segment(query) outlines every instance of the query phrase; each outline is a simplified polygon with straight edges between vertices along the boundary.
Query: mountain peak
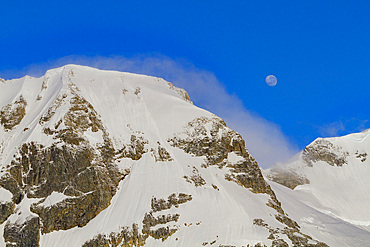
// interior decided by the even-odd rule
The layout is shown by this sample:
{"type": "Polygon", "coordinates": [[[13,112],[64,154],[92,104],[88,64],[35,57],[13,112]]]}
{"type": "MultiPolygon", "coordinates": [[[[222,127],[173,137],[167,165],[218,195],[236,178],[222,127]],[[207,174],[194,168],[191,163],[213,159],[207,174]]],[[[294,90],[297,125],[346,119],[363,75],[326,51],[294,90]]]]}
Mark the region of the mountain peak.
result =
{"type": "Polygon", "coordinates": [[[43,77],[37,78],[26,77],[0,84],[0,193],[5,196],[0,202],[1,245],[39,246],[101,246],[107,243],[126,246],[130,243],[137,245],[179,246],[184,245],[197,246],[210,244],[225,245],[241,245],[252,244],[285,245],[299,242],[322,246],[326,246],[304,233],[296,222],[288,217],[272,189],[263,177],[255,159],[250,155],[241,136],[229,128],[221,118],[192,104],[186,92],[159,78],[114,71],[104,71],[77,65],[67,65],[60,68],[49,70],[43,77]]]}

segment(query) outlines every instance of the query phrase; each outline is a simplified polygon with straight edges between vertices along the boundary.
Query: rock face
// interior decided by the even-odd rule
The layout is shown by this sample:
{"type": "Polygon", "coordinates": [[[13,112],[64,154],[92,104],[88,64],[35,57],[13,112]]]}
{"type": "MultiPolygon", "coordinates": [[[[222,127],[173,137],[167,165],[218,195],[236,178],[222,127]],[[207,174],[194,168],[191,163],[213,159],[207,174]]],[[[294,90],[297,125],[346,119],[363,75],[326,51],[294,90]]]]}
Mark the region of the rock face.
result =
{"type": "Polygon", "coordinates": [[[9,216],[13,213],[15,207],[15,203],[13,202],[3,202],[1,203],[0,204],[0,224],[4,223],[9,216]]]}
{"type": "Polygon", "coordinates": [[[180,205],[192,200],[192,196],[181,193],[179,195],[171,194],[167,200],[153,197],[151,201],[151,210],[149,213],[145,213],[142,223],[142,229],[141,234],[138,224],[133,224],[131,228],[127,227],[122,228],[119,232],[113,232],[108,235],[99,234],[92,239],[84,243],[83,247],[102,246],[140,246],[144,246],[148,238],[150,237],[164,241],[178,230],[178,228],[163,227],[162,225],[172,222],[177,222],[180,216],[179,214],[162,214],[156,217],[152,213],[159,213],[162,211],[170,209],[174,207],[178,208],[180,205]]]}
{"type": "Polygon", "coordinates": [[[319,139],[305,148],[302,154],[302,158],[309,166],[313,166],[313,163],[320,161],[326,162],[328,164],[332,166],[342,166],[348,163],[346,159],[349,155],[349,151],[343,151],[340,146],[336,146],[331,142],[327,140],[323,139],[319,139]]]}
{"type": "Polygon", "coordinates": [[[4,238],[7,243],[6,247],[11,246],[34,247],[39,246],[40,232],[40,219],[37,217],[30,217],[22,224],[20,224],[7,222],[4,229],[4,238]]]}
{"type": "Polygon", "coordinates": [[[10,103],[2,108],[0,112],[0,117],[1,115],[0,122],[1,124],[6,131],[9,131],[20,123],[25,115],[25,108],[27,105],[27,103],[23,97],[24,96],[20,96],[14,103],[10,103]]]}
{"type": "Polygon", "coordinates": [[[215,117],[211,119],[203,117],[189,122],[185,128],[185,132],[179,134],[171,139],[168,140],[171,145],[181,149],[188,153],[198,156],[205,156],[206,160],[203,165],[203,167],[216,166],[220,169],[225,167],[228,168],[229,173],[225,175],[225,179],[236,183],[246,188],[250,188],[255,193],[264,193],[273,194],[269,186],[265,181],[255,160],[246,149],[244,141],[240,135],[228,128],[222,119],[215,117]],[[240,161],[233,164],[227,163],[228,155],[233,152],[240,157],[240,161]]]}
{"type": "MultiPolygon", "coordinates": [[[[49,71],[41,78],[26,78],[0,83],[1,112],[0,147],[0,192],[11,196],[5,201],[0,201],[0,225],[1,235],[0,246],[190,246],[211,245],[215,246],[266,245],[325,246],[321,242],[304,233],[298,224],[286,214],[270,185],[266,182],[256,161],[245,147],[244,141],[240,135],[227,127],[223,120],[208,112],[193,106],[186,92],[161,79],[125,73],[101,71],[85,67],[70,65],[49,71]]],[[[360,151],[359,156],[366,158],[360,151]]]]}

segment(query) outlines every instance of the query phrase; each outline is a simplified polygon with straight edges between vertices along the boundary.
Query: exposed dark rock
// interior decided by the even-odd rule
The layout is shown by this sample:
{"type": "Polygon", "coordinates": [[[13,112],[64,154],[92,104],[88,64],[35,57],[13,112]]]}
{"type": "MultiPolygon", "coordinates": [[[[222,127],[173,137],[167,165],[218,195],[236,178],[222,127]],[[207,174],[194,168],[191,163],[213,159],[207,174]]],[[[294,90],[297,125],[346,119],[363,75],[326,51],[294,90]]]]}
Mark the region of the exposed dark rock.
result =
{"type": "Polygon", "coordinates": [[[24,96],[20,96],[18,100],[16,100],[13,104],[9,104],[3,107],[0,111],[0,123],[4,128],[7,132],[8,131],[12,129],[20,123],[26,114],[26,109],[27,103],[23,97],[24,96]]]}
{"type": "Polygon", "coordinates": [[[115,167],[108,163],[95,163],[96,159],[95,155],[92,149],[87,147],[74,148],[70,146],[62,146],[61,148],[54,146],[46,148],[41,145],[33,143],[29,143],[23,145],[19,153],[20,157],[13,161],[9,171],[10,177],[7,179],[2,179],[3,187],[8,189],[13,193],[14,197],[21,192],[17,191],[20,190],[25,192],[29,198],[45,198],[50,195],[53,191],[66,194],[75,198],[69,198],[49,207],[42,206],[42,202],[32,205],[31,210],[40,215],[43,223],[43,232],[48,232],[61,229],[68,229],[75,226],[83,226],[90,220],[95,217],[98,213],[109,205],[111,199],[115,193],[118,183],[124,176],[115,167]]]}
{"type": "MultiPolygon", "coordinates": [[[[64,129],[58,129],[61,121],[57,123],[55,130],[44,128],[45,133],[53,136],[56,142],[48,147],[33,142],[23,144],[8,168],[7,174],[0,179],[0,185],[12,193],[14,202],[19,203],[25,193],[30,198],[45,198],[55,191],[70,196],[59,203],[49,206],[44,206],[41,201],[31,206],[31,210],[40,216],[42,223],[42,232],[45,233],[61,229],[65,230],[77,226],[84,226],[101,211],[109,205],[111,199],[115,193],[119,182],[126,174],[119,172],[114,163],[116,153],[99,116],[94,109],[91,104],[77,94],[75,87],[72,92],[73,96],[70,101],[71,107],[65,116],[61,119],[64,123],[64,129]],[[89,129],[94,132],[101,131],[103,142],[96,147],[91,146],[82,134],[89,129]]],[[[64,95],[59,97],[45,115],[40,120],[40,124],[44,124],[49,121],[57,109],[68,97],[64,95]]]]}
{"type": "Polygon", "coordinates": [[[313,166],[313,163],[319,161],[323,161],[327,163],[332,166],[342,166],[347,163],[347,156],[349,156],[349,153],[342,150],[341,147],[335,145],[329,141],[324,139],[317,139],[303,150],[302,156],[303,160],[309,165],[307,166],[313,166]]]}
{"type": "Polygon", "coordinates": [[[219,191],[219,189],[216,185],[212,184],[212,186],[215,190],[219,191]]]}
{"type": "Polygon", "coordinates": [[[174,87],[172,83],[169,82],[168,84],[170,88],[170,89],[175,91],[180,95],[183,100],[184,98],[184,100],[189,102],[192,103],[188,94],[189,93],[185,92],[187,91],[181,88],[174,87]]]}
{"type": "Polygon", "coordinates": [[[206,162],[205,167],[212,165],[218,166],[220,168],[228,167],[229,172],[225,177],[226,180],[234,182],[250,190],[255,193],[265,193],[271,196],[270,204],[281,213],[283,213],[280,204],[271,188],[264,179],[260,169],[256,161],[245,148],[245,142],[239,134],[228,128],[223,120],[217,117],[211,118],[202,117],[194,120],[185,127],[185,131],[170,139],[168,141],[172,146],[176,147],[196,156],[206,156],[206,162]],[[241,161],[234,163],[227,162],[228,155],[232,152],[241,157],[241,161]]]}
{"type": "Polygon", "coordinates": [[[145,148],[145,144],[148,144],[148,141],[143,138],[144,137],[132,135],[130,139],[131,143],[125,146],[121,149],[116,152],[117,158],[130,158],[133,160],[139,160],[142,156],[142,155],[148,151],[145,148]]]}
{"type": "MultiPolygon", "coordinates": [[[[52,105],[42,117],[40,118],[39,123],[40,124],[42,125],[47,122],[53,117],[56,112],[56,111],[64,102],[67,97],[67,94],[62,94],[64,95],[59,95],[52,105]]],[[[44,84],[43,85],[44,87],[44,84]]]]}
{"type": "Polygon", "coordinates": [[[140,94],[141,90],[140,86],[139,88],[138,86],[135,90],[134,94],[138,96],[140,94]]]}
{"type": "Polygon", "coordinates": [[[182,204],[187,202],[188,201],[192,200],[192,197],[193,196],[182,193],[180,193],[177,195],[174,193],[170,195],[167,200],[160,198],[162,199],[158,199],[154,197],[153,197],[151,201],[151,207],[153,212],[161,211],[164,210],[169,209],[173,206],[178,207],[179,204],[182,204]]]}
{"type": "Polygon", "coordinates": [[[256,193],[273,193],[271,189],[264,179],[256,161],[249,153],[246,149],[244,141],[240,135],[227,127],[225,123],[222,119],[215,117],[211,119],[203,117],[194,120],[185,127],[185,132],[168,140],[171,145],[182,149],[186,152],[198,156],[206,156],[206,163],[204,167],[215,165],[221,168],[227,166],[230,172],[225,178],[230,181],[233,181],[244,187],[249,188],[256,193]],[[243,158],[242,161],[235,164],[229,164],[225,161],[231,151],[243,158]],[[209,129],[206,128],[207,125],[209,129]]]}
{"type": "Polygon", "coordinates": [[[282,239],[275,239],[277,240],[273,240],[272,243],[272,247],[289,247],[288,243],[287,243],[282,239]]]}
{"type": "Polygon", "coordinates": [[[299,175],[296,173],[292,171],[288,171],[280,169],[276,169],[276,170],[273,169],[271,174],[267,174],[268,179],[275,182],[285,186],[291,189],[293,189],[299,185],[309,184],[310,182],[306,177],[299,175]]]}
{"type": "Polygon", "coordinates": [[[202,186],[206,184],[206,182],[201,176],[199,173],[199,170],[195,167],[193,167],[192,174],[189,176],[184,176],[184,178],[188,183],[192,183],[197,187],[202,186]]]}
{"type": "Polygon", "coordinates": [[[258,166],[256,161],[249,154],[245,154],[242,156],[246,159],[244,161],[233,164],[228,164],[227,167],[230,168],[230,173],[225,175],[225,180],[233,181],[242,186],[251,189],[252,192],[257,193],[266,193],[272,195],[273,191],[264,179],[260,169],[258,166]]]}
{"type": "Polygon", "coordinates": [[[185,138],[176,136],[168,140],[170,144],[196,156],[206,156],[207,160],[207,165],[215,165],[227,158],[228,154],[234,151],[238,153],[243,154],[247,152],[245,148],[244,141],[240,135],[228,128],[222,119],[215,117],[211,119],[202,117],[194,120],[185,127],[185,132],[179,134],[185,134],[185,138]],[[212,125],[210,130],[207,131],[206,124],[212,125]]]}
{"type": "Polygon", "coordinates": [[[309,236],[300,232],[298,224],[284,215],[279,214],[275,215],[276,219],[287,226],[283,229],[276,228],[276,229],[271,227],[261,219],[255,219],[253,224],[267,229],[270,234],[268,237],[268,239],[272,240],[272,246],[278,246],[285,247],[290,245],[283,240],[284,239],[279,238],[278,234],[283,234],[287,236],[292,243],[293,246],[308,247],[306,246],[315,247],[326,247],[328,246],[324,243],[314,240],[309,236]]]}
{"type": "Polygon", "coordinates": [[[11,223],[7,222],[4,228],[4,235],[3,233],[4,238],[7,243],[7,247],[13,246],[22,247],[39,247],[40,231],[40,219],[37,217],[33,217],[27,219],[24,223],[20,225],[16,223],[11,223]]]}
{"type": "Polygon", "coordinates": [[[159,224],[164,224],[173,221],[177,222],[180,216],[181,215],[177,214],[171,215],[172,214],[164,215],[159,215],[158,217],[154,217],[152,212],[145,214],[143,221],[144,226],[149,227],[147,228],[155,226],[159,224]]]}
{"type": "Polygon", "coordinates": [[[116,247],[120,246],[125,247],[135,247],[144,246],[146,240],[149,236],[145,234],[144,235],[139,233],[139,229],[137,225],[138,224],[133,224],[131,228],[127,227],[122,228],[121,232],[116,233],[112,233],[108,235],[99,234],[91,240],[88,241],[83,244],[82,247],[116,247]]]}
{"type": "Polygon", "coordinates": [[[156,162],[165,161],[173,161],[173,159],[167,150],[159,144],[157,150],[153,149],[151,149],[151,151],[154,157],[156,162]]]}
{"type": "Polygon", "coordinates": [[[358,151],[355,153],[356,157],[356,158],[361,159],[361,162],[365,162],[367,157],[367,153],[359,153],[358,151]]]}
{"type": "Polygon", "coordinates": [[[13,194],[13,198],[12,199],[16,204],[20,203],[24,196],[24,194],[17,182],[8,172],[7,174],[0,178],[0,186],[8,190],[13,194]]]}
{"type": "Polygon", "coordinates": [[[169,209],[173,206],[177,207],[181,204],[185,203],[191,200],[191,196],[181,193],[177,195],[174,193],[169,196],[167,200],[153,198],[151,202],[152,204],[152,210],[148,213],[146,213],[142,222],[143,223],[142,234],[139,231],[138,224],[133,224],[132,228],[125,227],[119,232],[114,232],[105,235],[99,234],[92,239],[84,243],[83,247],[114,246],[143,246],[147,238],[150,237],[164,241],[179,229],[176,227],[164,226],[153,229],[151,228],[171,222],[177,222],[180,216],[179,214],[171,214],[154,216],[153,213],[168,209],[169,209]]]}
{"type": "Polygon", "coordinates": [[[15,207],[15,203],[13,202],[0,202],[0,224],[4,223],[7,219],[13,212],[15,207]]]}

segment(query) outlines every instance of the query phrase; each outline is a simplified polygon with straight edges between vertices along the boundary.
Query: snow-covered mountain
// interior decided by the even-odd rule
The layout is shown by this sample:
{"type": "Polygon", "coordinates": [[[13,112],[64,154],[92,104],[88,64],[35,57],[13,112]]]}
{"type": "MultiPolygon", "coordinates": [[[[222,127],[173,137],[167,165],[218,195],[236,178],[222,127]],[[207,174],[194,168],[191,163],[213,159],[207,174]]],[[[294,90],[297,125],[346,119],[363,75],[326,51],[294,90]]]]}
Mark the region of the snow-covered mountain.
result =
{"type": "Polygon", "coordinates": [[[326,138],[318,138],[308,146],[288,163],[279,165],[264,171],[265,176],[276,183],[283,184],[285,188],[275,183],[271,184],[279,199],[289,207],[294,204],[292,212],[287,208],[287,213],[295,219],[305,229],[311,225],[311,228],[320,227],[320,230],[315,233],[311,232],[312,235],[320,239],[320,235],[326,235],[331,234],[338,237],[330,240],[326,239],[326,243],[336,246],[370,246],[370,157],[370,128],[360,133],[350,134],[342,137],[326,138]],[[330,219],[328,224],[321,223],[325,218],[330,219]],[[300,215],[294,216],[294,211],[300,211],[300,215]],[[299,205],[307,210],[299,209],[299,205]],[[287,203],[290,199],[293,203],[287,203]],[[306,215],[301,214],[306,211],[306,215]]]}
{"type": "MultiPolygon", "coordinates": [[[[335,227],[329,227],[332,231],[323,233],[312,228],[322,226],[317,222],[307,226],[304,220],[307,205],[299,206],[297,197],[291,195],[289,190],[272,183],[273,188],[279,191],[278,197],[262,175],[257,163],[245,148],[244,141],[240,135],[227,127],[223,120],[211,113],[193,105],[186,92],[159,78],[120,72],[104,71],[82,66],[68,65],[48,71],[42,78],[25,77],[18,80],[0,81],[0,235],[0,246],[229,246],[327,246],[322,242],[336,238],[343,239],[349,243],[363,243],[363,233],[355,229],[355,238],[348,234],[340,238],[335,227]]],[[[321,220],[335,218],[323,214],[314,217],[321,220]]],[[[357,155],[364,159],[364,150],[358,149],[357,155]]],[[[310,166],[316,167],[316,160],[310,159],[314,164],[310,166]]],[[[314,184],[309,175],[305,178],[314,184]]]]}

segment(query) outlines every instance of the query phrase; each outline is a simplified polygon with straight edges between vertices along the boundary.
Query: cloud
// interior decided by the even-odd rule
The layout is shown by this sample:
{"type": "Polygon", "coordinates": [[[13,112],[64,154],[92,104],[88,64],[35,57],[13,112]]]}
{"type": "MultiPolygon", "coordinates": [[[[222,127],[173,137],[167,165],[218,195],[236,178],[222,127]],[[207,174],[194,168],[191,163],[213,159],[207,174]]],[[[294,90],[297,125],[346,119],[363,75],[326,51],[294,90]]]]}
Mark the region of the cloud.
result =
{"type": "Polygon", "coordinates": [[[327,123],[321,126],[315,126],[317,130],[321,137],[335,137],[357,132],[360,132],[366,129],[368,124],[369,120],[364,120],[356,118],[350,118],[343,121],[341,118],[338,122],[327,123]]]}
{"type": "Polygon", "coordinates": [[[228,126],[235,130],[242,135],[250,152],[256,159],[261,167],[265,168],[270,167],[277,162],[284,162],[298,152],[297,146],[291,143],[277,125],[250,111],[245,108],[242,101],[236,95],[228,93],[226,88],[217,78],[214,73],[198,68],[186,60],[178,59],[172,59],[163,55],[154,54],[150,55],[140,55],[128,58],[119,56],[103,57],[97,56],[93,57],[81,56],[69,56],[53,61],[29,66],[19,71],[13,71],[12,73],[18,76],[27,74],[33,76],[42,76],[47,69],[59,67],[68,64],[77,64],[89,66],[101,69],[115,70],[149,75],[161,77],[168,81],[172,82],[175,86],[183,88],[189,93],[191,99],[195,105],[206,109],[214,113],[224,119],[228,126]]]}

